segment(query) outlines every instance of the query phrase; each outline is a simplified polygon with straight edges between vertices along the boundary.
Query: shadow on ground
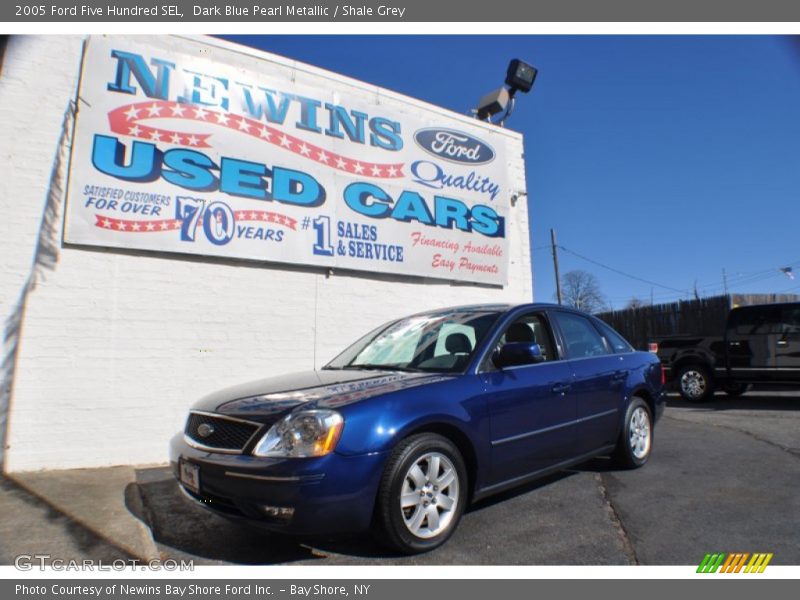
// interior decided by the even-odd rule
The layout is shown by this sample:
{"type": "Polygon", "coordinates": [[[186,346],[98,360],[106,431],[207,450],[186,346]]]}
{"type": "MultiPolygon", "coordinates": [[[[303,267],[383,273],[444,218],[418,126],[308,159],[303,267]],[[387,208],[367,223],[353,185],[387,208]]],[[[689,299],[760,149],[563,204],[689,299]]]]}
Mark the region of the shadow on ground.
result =
{"type": "Polygon", "coordinates": [[[155,541],[161,547],[165,547],[169,553],[185,558],[197,558],[209,561],[249,565],[283,563],[324,558],[326,550],[338,553],[375,557],[387,555],[385,551],[368,537],[306,538],[285,536],[265,531],[221,517],[193,503],[182,494],[168,467],[137,470],[137,484],[143,503],[143,513],[137,512],[134,505],[129,508],[150,527],[155,541]]]}
{"type": "Polygon", "coordinates": [[[800,411],[800,394],[795,390],[791,392],[780,392],[756,390],[737,397],[733,397],[721,392],[716,393],[712,399],[702,403],[693,403],[685,400],[677,394],[670,394],[667,402],[670,407],[709,412],[714,412],[735,410],[772,411],[800,411]]]}
{"type": "MultiPolygon", "coordinates": [[[[168,467],[137,470],[137,485],[143,501],[143,508],[139,509],[133,501],[129,509],[151,528],[154,539],[161,551],[175,558],[193,559],[213,564],[217,562],[249,565],[321,561],[325,565],[330,555],[343,555],[364,563],[404,563],[412,559],[389,550],[368,534],[304,537],[280,535],[220,517],[188,500],[179,489],[168,467]]],[[[580,472],[580,470],[560,472],[530,484],[485,499],[469,507],[468,514],[479,513],[535,491],[580,472]]],[[[591,461],[586,468],[607,468],[603,462],[591,461]]]]}

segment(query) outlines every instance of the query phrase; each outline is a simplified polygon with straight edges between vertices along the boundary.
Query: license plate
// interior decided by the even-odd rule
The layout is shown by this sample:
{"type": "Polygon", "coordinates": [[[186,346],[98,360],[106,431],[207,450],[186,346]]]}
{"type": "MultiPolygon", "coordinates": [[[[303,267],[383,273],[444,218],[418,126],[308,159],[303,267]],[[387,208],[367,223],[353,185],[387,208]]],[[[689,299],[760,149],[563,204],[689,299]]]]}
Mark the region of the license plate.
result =
{"type": "Polygon", "coordinates": [[[200,470],[198,466],[187,462],[181,461],[179,466],[180,480],[187,488],[199,494],[199,488],[200,470]]]}

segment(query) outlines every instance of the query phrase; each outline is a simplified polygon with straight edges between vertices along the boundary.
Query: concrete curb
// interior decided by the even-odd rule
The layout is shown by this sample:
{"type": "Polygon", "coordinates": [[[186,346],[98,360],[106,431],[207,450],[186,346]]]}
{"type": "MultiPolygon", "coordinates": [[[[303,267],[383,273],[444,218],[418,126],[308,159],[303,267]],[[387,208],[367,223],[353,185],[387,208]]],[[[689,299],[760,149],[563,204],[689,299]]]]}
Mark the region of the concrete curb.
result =
{"type": "Polygon", "coordinates": [[[150,530],[146,524],[146,517],[134,467],[121,466],[106,468],[11,473],[5,476],[49,505],[82,525],[104,540],[143,561],[157,560],[160,556],[150,530]]]}

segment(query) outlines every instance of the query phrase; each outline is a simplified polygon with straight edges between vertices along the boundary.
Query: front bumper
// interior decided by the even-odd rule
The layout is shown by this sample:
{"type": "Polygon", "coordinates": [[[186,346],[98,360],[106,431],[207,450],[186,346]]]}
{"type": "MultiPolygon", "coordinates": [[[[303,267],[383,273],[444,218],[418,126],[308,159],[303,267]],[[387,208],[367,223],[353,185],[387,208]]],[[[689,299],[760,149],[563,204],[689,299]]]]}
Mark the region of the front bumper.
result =
{"type": "Polygon", "coordinates": [[[219,454],[193,448],[186,443],[182,433],[172,439],[170,446],[170,463],[178,484],[187,495],[210,510],[232,519],[244,519],[269,530],[300,534],[320,534],[363,531],[370,526],[379,483],[387,453],[345,456],[334,453],[318,458],[264,458],[245,455],[219,454]],[[184,461],[199,467],[199,491],[191,491],[179,481],[179,464],[184,461]],[[291,519],[270,516],[265,506],[293,508],[291,519]]]}

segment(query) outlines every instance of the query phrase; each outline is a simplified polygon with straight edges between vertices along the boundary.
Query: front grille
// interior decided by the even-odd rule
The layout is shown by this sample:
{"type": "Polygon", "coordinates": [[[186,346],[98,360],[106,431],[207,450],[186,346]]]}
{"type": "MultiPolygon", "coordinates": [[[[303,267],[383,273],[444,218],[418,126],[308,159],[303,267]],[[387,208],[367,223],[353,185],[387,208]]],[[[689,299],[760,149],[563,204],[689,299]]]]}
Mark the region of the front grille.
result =
{"type": "Polygon", "coordinates": [[[191,412],[187,421],[184,434],[197,444],[210,448],[232,452],[241,452],[261,426],[257,423],[231,418],[191,412]],[[201,432],[207,434],[201,436],[201,432]]]}

